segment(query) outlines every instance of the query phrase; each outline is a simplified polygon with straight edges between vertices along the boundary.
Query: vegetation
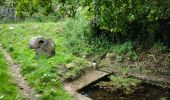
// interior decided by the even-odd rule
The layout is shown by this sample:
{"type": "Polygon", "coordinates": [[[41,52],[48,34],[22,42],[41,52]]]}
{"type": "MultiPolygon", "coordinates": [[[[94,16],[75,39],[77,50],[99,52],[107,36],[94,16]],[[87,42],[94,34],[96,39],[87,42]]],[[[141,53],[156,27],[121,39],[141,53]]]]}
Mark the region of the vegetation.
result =
{"type": "Polygon", "coordinates": [[[115,76],[111,76],[110,78],[114,87],[115,86],[117,87],[114,89],[120,89],[121,88],[124,92],[128,94],[129,93],[131,93],[136,90],[134,89],[139,85],[141,81],[137,79],[129,77],[125,77],[115,76]]]}
{"type": "MultiPolygon", "coordinates": [[[[36,89],[36,92],[42,95],[39,99],[46,100],[63,99],[70,100],[75,99],[64,91],[62,81],[71,79],[73,80],[80,76],[87,70],[91,68],[96,69],[88,63],[96,63],[99,67],[116,66],[115,70],[119,74],[110,77],[111,83],[108,84],[117,88],[122,87],[129,92],[129,87],[134,86],[139,83],[139,81],[128,77],[124,74],[128,73],[131,67],[129,64],[137,66],[137,68],[146,72],[145,68],[141,67],[142,64],[137,64],[140,62],[146,64],[148,68],[161,70],[165,68],[167,73],[170,72],[169,68],[170,64],[169,50],[170,42],[170,0],[161,0],[157,1],[153,0],[112,0],[0,0],[0,6],[15,7],[17,20],[13,21],[1,22],[0,27],[0,41],[12,56],[16,63],[22,64],[21,72],[27,79],[30,85],[36,89]],[[48,38],[52,38],[55,42],[56,46],[56,53],[55,57],[47,58],[42,55],[37,59],[35,59],[35,53],[28,48],[28,42],[31,37],[40,35],[48,38]],[[106,56],[109,53],[115,53],[115,59],[110,59],[112,62],[107,61],[106,56]],[[150,65],[154,65],[154,67],[150,67],[150,65]]],[[[0,93],[0,99],[3,97],[0,93]]],[[[7,73],[7,70],[3,71],[7,73]]],[[[5,62],[3,65],[6,66],[5,62]]]]}
{"type": "Polygon", "coordinates": [[[58,99],[62,98],[68,100],[72,99],[64,90],[61,82],[59,79],[58,72],[55,70],[57,65],[70,63],[76,57],[69,53],[67,49],[64,45],[65,38],[62,37],[62,34],[56,32],[56,27],[58,27],[56,23],[50,23],[52,22],[44,23],[32,23],[24,22],[26,23],[14,24],[1,24],[1,26],[0,26],[2,30],[0,30],[1,34],[0,35],[1,40],[0,40],[3,45],[11,54],[15,61],[15,63],[20,63],[22,66],[22,71],[21,71],[27,79],[30,84],[30,85],[34,87],[38,93],[42,94],[41,98],[42,100],[46,100],[48,97],[48,100],[58,99]],[[43,35],[47,37],[55,38],[56,48],[57,55],[51,58],[48,59],[42,55],[40,59],[36,60],[35,57],[35,53],[31,50],[28,47],[28,42],[31,37],[37,35],[43,35]],[[11,30],[10,27],[15,27],[11,30]]]}
{"type": "Polygon", "coordinates": [[[0,100],[14,100],[23,99],[23,98],[15,83],[15,82],[12,78],[9,72],[9,67],[7,63],[7,62],[4,57],[1,48],[0,51],[0,66],[1,64],[0,69],[1,69],[0,72],[0,100]]]}
{"type": "Polygon", "coordinates": [[[16,5],[16,7],[17,15],[22,18],[26,16],[33,16],[34,13],[38,13],[39,11],[39,14],[44,15],[48,15],[51,11],[52,13],[52,1],[50,0],[42,1],[44,0],[16,0],[17,7],[16,5]]]}
{"type": "Polygon", "coordinates": [[[131,77],[128,75],[131,69],[128,67],[124,67],[124,68],[116,66],[115,69],[115,75],[113,75],[109,76],[109,80],[111,81],[102,81],[97,84],[99,87],[108,89],[110,91],[114,92],[118,92],[120,91],[125,94],[129,94],[134,92],[134,91],[138,89],[139,85],[143,82],[141,80],[131,77]]]}

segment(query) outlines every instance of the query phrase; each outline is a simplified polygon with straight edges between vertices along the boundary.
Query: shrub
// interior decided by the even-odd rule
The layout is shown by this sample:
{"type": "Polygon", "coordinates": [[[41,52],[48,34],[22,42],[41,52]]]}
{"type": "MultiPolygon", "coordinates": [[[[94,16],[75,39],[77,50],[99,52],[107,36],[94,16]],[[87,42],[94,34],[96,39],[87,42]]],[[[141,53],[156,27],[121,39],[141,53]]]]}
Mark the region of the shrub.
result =
{"type": "Polygon", "coordinates": [[[110,31],[113,35],[117,35],[117,39],[123,40],[127,40],[131,39],[133,40],[137,40],[148,45],[149,47],[148,43],[152,44],[153,42],[161,40],[164,42],[169,42],[168,39],[170,37],[169,32],[170,31],[168,27],[170,27],[169,23],[170,17],[170,1],[168,0],[161,0],[157,1],[153,0],[106,0],[95,0],[95,2],[92,1],[94,0],[84,0],[84,5],[89,8],[89,15],[96,19],[100,28],[100,29],[110,31]],[[143,41],[143,40],[147,40],[148,41],[143,41]]]}
{"type": "Polygon", "coordinates": [[[70,49],[70,53],[71,52],[74,54],[82,55],[83,52],[81,51],[86,51],[88,50],[88,46],[86,42],[88,37],[89,37],[90,34],[88,25],[89,25],[89,22],[86,20],[82,18],[77,19],[67,18],[69,19],[65,19],[63,22],[64,26],[63,24],[64,30],[65,30],[63,34],[64,34],[64,35],[67,39],[66,43],[65,41],[66,46],[70,49]]]}

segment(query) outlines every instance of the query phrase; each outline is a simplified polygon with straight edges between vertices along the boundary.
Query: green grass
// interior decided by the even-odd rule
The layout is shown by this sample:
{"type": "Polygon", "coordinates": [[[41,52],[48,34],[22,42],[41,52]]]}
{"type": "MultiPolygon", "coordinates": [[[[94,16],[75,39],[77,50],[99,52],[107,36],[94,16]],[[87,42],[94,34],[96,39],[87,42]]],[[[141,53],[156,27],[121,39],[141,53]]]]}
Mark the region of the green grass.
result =
{"type": "Polygon", "coordinates": [[[57,32],[57,28],[60,28],[59,23],[49,22],[45,23],[31,22],[22,22],[24,23],[8,24],[1,24],[0,27],[0,41],[3,45],[10,53],[14,59],[16,64],[17,63],[18,63],[22,65],[22,71],[21,71],[23,74],[27,79],[31,86],[32,86],[36,89],[37,93],[39,93],[43,95],[39,98],[42,100],[71,100],[74,99],[64,91],[63,86],[59,79],[58,72],[56,69],[57,65],[67,64],[73,61],[76,57],[69,53],[68,50],[69,48],[65,47],[64,42],[66,40],[63,36],[63,35],[57,32]],[[56,45],[56,54],[55,56],[48,59],[49,58],[41,57],[40,59],[36,60],[34,51],[30,50],[28,44],[30,38],[38,35],[42,35],[48,38],[51,38],[55,41],[56,45]],[[14,27],[14,29],[10,29],[10,27],[14,27]]]}
{"type": "Polygon", "coordinates": [[[17,88],[16,84],[11,80],[13,80],[9,73],[9,67],[6,60],[5,59],[2,53],[2,51],[0,48],[0,100],[20,100],[22,99],[22,95],[17,88]]]}
{"type": "Polygon", "coordinates": [[[30,85],[34,87],[38,93],[42,94],[41,99],[46,100],[46,99],[51,100],[57,99],[58,100],[62,99],[67,100],[74,99],[64,91],[62,82],[60,81],[61,77],[68,78],[75,78],[81,74],[89,66],[86,64],[84,64],[84,59],[78,63],[73,62],[79,58],[73,55],[74,54],[80,56],[88,56],[88,55],[92,56],[97,54],[102,55],[108,52],[115,52],[121,55],[127,53],[135,59],[136,55],[133,51],[133,47],[131,41],[123,44],[114,44],[109,42],[106,38],[102,36],[98,38],[92,39],[90,32],[89,22],[82,18],[79,19],[67,19],[57,22],[58,23],[52,22],[24,22],[12,24],[0,24],[0,41],[3,45],[10,53],[15,61],[15,63],[18,63],[22,65],[21,72],[27,79],[30,85]],[[34,36],[38,36],[39,34],[48,38],[52,38],[55,42],[56,46],[55,51],[56,49],[56,55],[48,59],[48,58],[41,56],[40,59],[35,59],[35,52],[29,49],[28,43],[30,38],[34,36]],[[58,67],[62,66],[71,63],[76,64],[73,68],[64,74],[61,75],[60,70],[59,72],[58,67]]]}

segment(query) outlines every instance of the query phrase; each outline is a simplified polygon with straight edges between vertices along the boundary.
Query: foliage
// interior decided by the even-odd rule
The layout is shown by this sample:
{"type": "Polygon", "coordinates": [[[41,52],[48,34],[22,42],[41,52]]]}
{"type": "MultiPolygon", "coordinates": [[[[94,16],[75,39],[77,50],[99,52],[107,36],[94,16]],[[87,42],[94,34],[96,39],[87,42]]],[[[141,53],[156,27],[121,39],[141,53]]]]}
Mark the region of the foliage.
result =
{"type": "Polygon", "coordinates": [[[160,41],[167,42],[167,41],[170,36],[168,32],[170,31],[168,27],[170,27],[168,23],[170,18],[170,1],[168,0],[161,0],[157,1],[151,0],[138,1],[132,0],[101,0],[49,0],[43,1],[45,0],[17,0],[16,2],[16,6],[17,14],[19,17],[32,16],[33,18],[37,18],[37,20],[46,20],[42,18],[52,13],[57,18],[61,18],[66,16],[71,17],[75,17],[77,12],[84,12],[86,13],[82,16],[86,16],[86,18],[90,18],[93,24],[98,26],[99,27],[99,31],[95,32],[97,34],[104,34],[108,37],[112,36],[111,39],[115,41],[117,41],[122,40],[120,41],[129,40],[136,40],[143,43],[142,39],[143,40],[146,40],[146,44],[151,44],[147,46],[150,46],[153,42],[157,41],[160,41]],[[102,32],[101,30],[107,31],[106,32],[102,32]],[[112,35],[108,35],[111,34],[112,32],[112,35]],[[105,34],[107,32],[108,34],[105,34]]]}
{"type": "MultiPolygon", "coordinates": [[[[158,1],[150,0],[151,1],[146,0],[142,1],[126,0],[121,0],[123,1],[117,0],[110,0],[112,1],[105,0],[99,1],[101,0],[96,0],[97,3],[96,4],[98,8],[99,11],[95,11],[93,12],[98,12],[99,20],[100,20],[99,25],[101,28],[109,30],[115,32],[123,32],[123,34],[126,30],[124,29],[128,29],[128,26],[126,26],[130,23],[132,23],[135,21],[141,22],[142,20],[142,23],[146,23],[151,21],[155,21],[159,19],[165,19],[170,17],[169,14],[169,9],[168,5],[170,5],[170,4],[169,0],[162,0],[158,1]],[[112,21],[112,23],[109,22],[112,21]]],[[[92,0],[91,2],[93,3],[92,0]]],[[[93,8],[92,10],[94,10],[93,8]]]]}
{"type": "Polygon", "coordinates": [[[108,89],[114,89],[110,91],[120,91],[126,94],[128,94],[134,92],[137,88],[137,86],[142,82],[140,80],[133,78],[129,77],[115,76],[112,75],[108,78],[112,81],[107,82],[103,82],[105,81],[98,83],[99,86],[104,87],[108,87],[108,89]]]}
{"type": "Polygon", "coordinates": [[[168,24],[170,17],[170,1],[168,0],[161,0],[157,1],[153,0],[142,0],[144,1],[136,0],[88,0],[84,0],[83,4],[89,11],[89,15],[93,17],[90,17],[96,20],[94,21],[97,21],[98,25],[102,30],[106,30],[111,33],[117,37],[116,39],[127,40],[131,39],[134,40],[138,40],[138,41],[143,43],[142,40],[148,40],[144,42],[148,45],[148,41],[151,45],[154,41],[157,41],[162,40],[167,42],[167,37],[168,39],[170,35],[168,33],[169,29],[168,28],[170,25],[168,24]]]}
{"type": "Polygon", "coordinates": [[[125,42],[124,44],[118,44],[114,46],[113,47],[113,51],[118,54],[118,55],[117,59],[119,63],[120,62],[124,59],[125,56],[129,57],[125,59],[132,60],[137,60],[138,58],[138,56],[134,49],[133,45],[131,41],[127,41],[129,42],[125,42]]]}
{"type": "Polygon", "coordinates": [[[23,99],[21,92],[17,89],[17,87],[14,82],[10,74],[9,73],[9,67],[7,63],[7,62],[4,57],[1,48],[0,50],[0,66],[1,64],[0,69],[1,69],[0,72],[0,100],[2,99],[3,100],[10,100],[23,99]]]}
{"type": "Polygon", "coordinates": [[[89,23],[88,21],[82,18],[77,19],[73,19],[69,18],[64,21],[63,22],[63,27],[64,31],[63,34],[65,38],[66,36],[67,40],[66,42],[65,40],[65,45],[68,47],[70,52],[74,54],[81,55],[83,55],[89,48],[88,49],[88,44],[86,43],[87,39],[89,36],[89,26],[88,28],[89,23]]]}
{"type": "Polygon", "coordinates": [[[33,14],[38,12],[44,15],[47,15],[52,12],[52,1],[50,0],[16,0],[16,4],[17,4],[16,6],[17,16],[21,18],[25,17],[26,16],[32,16],[33,14]]]}
{"type": "Polygon", "coordinates": [[[63,36],[67,38],[67,41],[65,41],[65,45],[68,47],[70,52],[79,56],[83,56],[83,55],[87,56],[92,55],[90,56],[97,54],[101,55],[101,56],[107,53],[108,52],[114,52],[121,56],[125,55],[125,54],[129,56],[129,59],[133,60],[137,59],[137,54],[134,50],[134,49],[133,45],[131,41],[128,41],[124,43],[114,43],[108,39],[107,34],[102,34],[101,36],[95,37],[91,34],[90,23],[89,21],[79,15],[77,19],[77,17],[73,19],[72,18],[68,18],[61,22],[63,23],[62,26],[64,31],[62,32],[63,36]]]}
{"type": "Polygon", "coordinates": [[[128,77],[128,79],[126,76],[126,78],[119,76],[110,76],[110,78],[114,87],[115,86],[118,88],[124,88],[121,90],[123,90],[127,93],[134,91],[134,89],[131,89],[137,86],[141,81],[137,79],[128,77]]]}
{"type": "Polygon", "coordinates": [[[85,56],[93,54],[93,55],[98,53],[99,54],[101,55],[105,53],[110,50],[111,50],[110,47],[111,44],[110,43],[104,35],[100,37],[93,37],[91,33],[90,26],[90,22],[82,17],[79,16],[79,18],[73,18],[75,19],[69,18],[63,21],[63,30],[64,28],[63,36],[67,38],[67,41],[65,41],[65,45],[68,47],[70,52],[76,55],[81,56],[85,55],[85,56]]]}
{"type": "Polygon", "coordinates": [[[0,0],[0,6],[3,6],[5,1],[6,0],[0,0]]]}
{"type": "Polygon", "coordinates": [[[59,12],[62,14],[60,15],[71,17],[75,17],[76,14],[78,9],[80,6],[81,0],[57,0],[56,5],[60,6],[59,7],[59,12]]]}
{"type": "Polygon", "coordinates": [[[12,7],[12,9],[15,5],[15,0],[0,0],[0,6],[12,7]]]}

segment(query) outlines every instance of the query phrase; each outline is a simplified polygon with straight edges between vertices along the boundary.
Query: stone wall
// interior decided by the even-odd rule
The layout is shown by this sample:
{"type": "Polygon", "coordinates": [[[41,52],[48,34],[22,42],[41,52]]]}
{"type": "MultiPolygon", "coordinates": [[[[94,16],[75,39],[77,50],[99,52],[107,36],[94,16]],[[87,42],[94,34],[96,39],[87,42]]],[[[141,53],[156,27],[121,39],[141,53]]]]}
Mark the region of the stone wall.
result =
{"type": "Polygon", "coordinates": [[[10,8],[2,6],[0,6],[0,20],[14,19],[15,19],[15,8],[10,8]]]}

